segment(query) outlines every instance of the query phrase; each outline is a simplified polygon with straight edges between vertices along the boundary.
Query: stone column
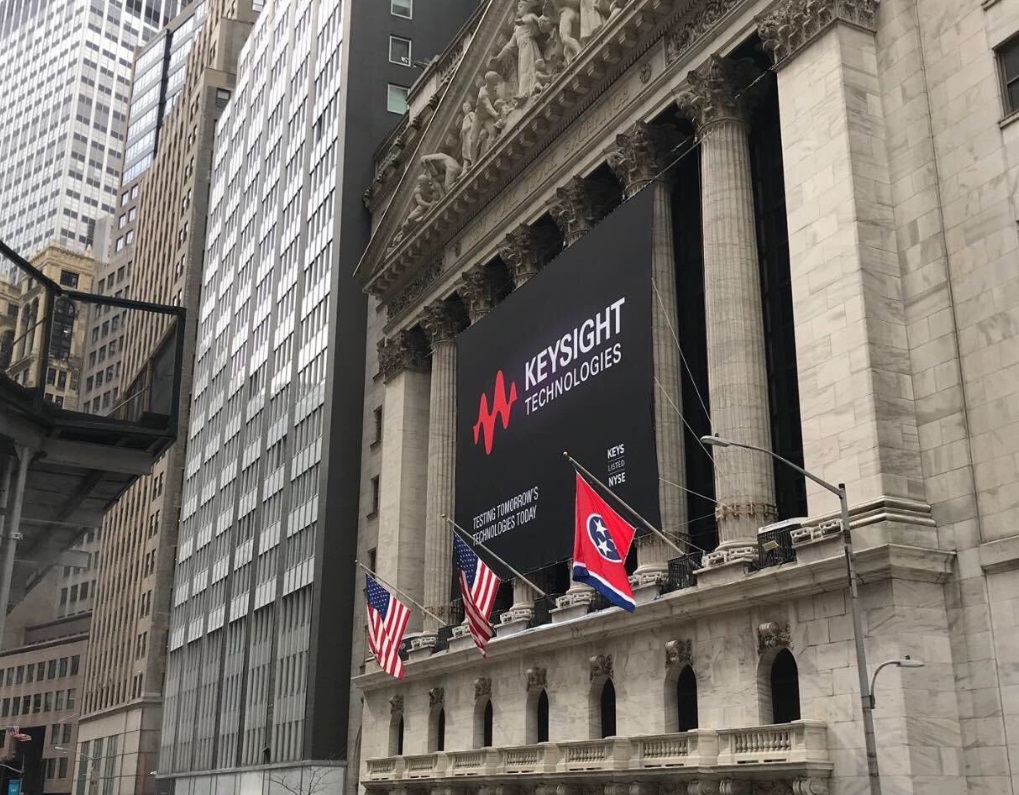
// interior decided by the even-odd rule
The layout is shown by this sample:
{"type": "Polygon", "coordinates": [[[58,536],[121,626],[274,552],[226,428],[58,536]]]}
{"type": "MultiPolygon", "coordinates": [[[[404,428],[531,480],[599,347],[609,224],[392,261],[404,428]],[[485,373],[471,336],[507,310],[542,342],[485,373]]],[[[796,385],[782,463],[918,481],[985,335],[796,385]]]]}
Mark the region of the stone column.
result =
{"type": "Polygon", "coordinates": [[[525,224],[522,224],[506,235],[505,240],[499,251],[500,257],[510,270],[513,278],[515,289],[518,289],[538,273],[547,261],[542,255],[536,239],[536,232],[534,228],[525,224]]]}
{"type": "MultiPolygon", "coordinates": [[[[461,321],[448,302],[440,301],[425,307],[422,324],[431,344],[432,360],[429,408],[427,482],[425,506],[424,594],[425,606],[434,613],[445,618],[449,603],[452,577],[452,529],[442,514],[453,516],[454,506],[456,349],[454,339],[461,326],[461,321]]],[[[434,635],[440,627],[434,620],[425,616],[425,635],[434,635]]]]}
{"type": "MultiPolygon", "coordinates": [[[[638,122],[629,132],[617,136],[616,145],[608,154],[608,163],[623,185],[625,198],[630,198],[648,185],[653,192],[652,319],[655,390],[655,428],[659,477],[659,497],[663,532],[682,548],[687,538],[687,507],[685,494],[673,484],[685,486],[685,466],[678,319],[671,197],[671,181],[660,172],[670,164],[680,138],[675,128],[638,122]]],[[[638,548],[638,568],[634,576],[637,586],[659,582],[667,571],[669,560],[678,553],[656,536],[646,536],[638,548]]]]}
{"type": "Polygon", "coordinates": [[[563,235],[565,248],[570,246],[593,227],[596,218],[596,214],[592,192],[585,179],[581,177],[574,177],[563,187],[557,189],[556,196],[549,206],[549,211],[563,235]]]}
{"type": "MultiPolygon", "coordinates": [[[[704,277],[710,407],[713,432],[721,437],[770,449],[771,440],[762,307],[748,136],[747,96],[741,97],[758,73],[752,65],[713,56],[705,66],[688,74],[688,85],[677,98],[680,109],[694,121],[701,142],[704,255],[704,277]]],[[[737,448],[714,448],[719,548],[708,560],[709,565],[755,558],[757,528],[776,519],[773,462],[766,454],[737,448]]]]}
{"type": "MultiPolygon", "coordinates": [[[[429,383],[427,350],[422,339],[404,330],[378,343],[379,370],[385,384],[383,403],[383,428],[379,490],[378,549],[386,552],[379,555],[377,565],[379,575],[419,601],[423,598],[424,576],[424,518],[419,508],[425,496],[428,465],[429,383]]],[[[421,629],[420,610],[411,612],[410,629],[421,629]]]]}

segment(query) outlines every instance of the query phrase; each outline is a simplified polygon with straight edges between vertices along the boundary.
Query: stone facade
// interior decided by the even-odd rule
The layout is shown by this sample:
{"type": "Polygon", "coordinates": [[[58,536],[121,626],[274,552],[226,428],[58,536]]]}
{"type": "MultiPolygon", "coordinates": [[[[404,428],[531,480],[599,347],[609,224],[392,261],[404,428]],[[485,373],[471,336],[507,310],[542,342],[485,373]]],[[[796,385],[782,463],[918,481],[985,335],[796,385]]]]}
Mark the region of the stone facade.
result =
{"type": "MultiPolygon", "coordinates": [[[[753,161],[762,92],[776,91],[803,465],[849,493],[869,667],[910,656],[925,667],[883,671],[874,696],[878,759],[886,793],[1016,793],[1019,789],[1019,651],[1012,630],[1019,622],[1019,272],[1016,268],[1019,128],[1004,112],[995,50],[1019,31],[1019,0],[783,0],[777,2],[630,0],[616,3],[559,3],[559,16],[536,3],[493,4],[439,63],[457,62],[413,98],[405,135],[380,155],[386,166],[367,196],[377,230],[356,275],[379,303],[369,322],[367,401],[363,493],[379,505],[378,518],[359,527],[359,556],[375,555],[378,572],[435,611],[446,572],[428,541],[435,506],[452,501],[453,455],[445,438],[451,397],[447,364],[428,354],[430,307],[462,307],[461,323],[476,322],[470,274],[499,261],[510,289],[518,289],[606,215],[605,169],[626,197],[661,174],[656,146],[672,122],[691,132],[699,174],[711,429],[718,435],[771,449],[774,409],[766,364],[769,330],[757,265],[765,248],[753,161]],[[533,44],[541,64],[519,58],[533,44]]],[[[396,683],[356,653],[352,672],[364,705],[357,762],[362,786],[372,791],[515,788],[528,792],[665,788],[671,792],[864,792],[867,787],[860,692],[836,505],[827,490],[807,482],[806,516],[791,532],[796,561],[760,567],[758,531],[780,513],[771,463],[752,451],[715,450],[718,548],[706,550],[694,587],[661,588],[670,550],[642,549],[635,583],[653,596],[632,617],[615,610],[591,612],[586,594],[564,596],[579,620],[541,625],[529,612],[534,595],[515,587],[513,609],[482,660],[470,646],[434,651],[434,631],[416,615],[406,678],[396,683]],[[790,654],[796,665],[800,719],[777,730],[772,673],[790,654]],[[689,666],[696,678],[697,730],[677,733],[677,678],[689,666]],[[606,680],[615,691],[616,736],[603,739],[599,701],[606,680]],[[537,669],[548,697],[548,745],[536,740],[537,669]],[[489,679],[490,694],[477,697],[473,683],[489,679]],[[492,744],[482,748],[489,702],[492,744]]],[[[676,381],[675,297],[668,295],[655,322],[656,373],[666,394],[676,381]]],[[[658,416],[659,469],[683,488],[683,435],[658,416]]],[[[691,513],[662,490],[662,509],[682,540],[691,513]]],[[[672,262],[674,241],[658,237],[655,255],[672,262]]],[[[681,154],[681,134],[666,149],[681,154]]]]}

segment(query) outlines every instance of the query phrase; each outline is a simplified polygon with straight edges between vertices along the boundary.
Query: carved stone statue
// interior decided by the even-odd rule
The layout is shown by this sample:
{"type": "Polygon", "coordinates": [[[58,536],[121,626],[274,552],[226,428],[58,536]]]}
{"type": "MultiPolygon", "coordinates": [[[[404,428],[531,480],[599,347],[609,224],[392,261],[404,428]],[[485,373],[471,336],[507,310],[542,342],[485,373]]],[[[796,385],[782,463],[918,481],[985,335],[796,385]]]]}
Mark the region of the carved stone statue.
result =
{"type": "Polygon", "coordinates": [[[520,0],[517,4],[517,16],[510,39],[493,60],[494,65],[504,63],[515,56],[515,61],[517,84],[516,101],[517,105],[524,105],[542,86],[538,74],[545,71],[544,57],[539,38],[553,30],[551,20],[542,14],[536,13],[539,6],[539,0],[520,0]]]}
{"type": "Polygon", "coordinates": [[[428,174],[420,174],[417,179],[417,183],[412,197],[414,205],[407,217],[407,222],[413,223],[419,220],[435,203],[440,197],[436,191],[431,178],[428,174]]]}
{"type": "Polygon", "coordinates": [[[472,167],[477,158],[477,140],[479,131],[477,127],[477,116],[470,98],[463,103],[464,115],[461,124],[461,148],[462,166],[464,173],[472,167]]]}
{"type": "Polygon", "coordinates": [[[604,7],[603,0],[580,0],[580,40],[582,44],[587,42],[605,22],[606,15],[603,12],[604,7]]]}
{"type": "Polygon", "coordinates": [[[558,27],[559,37],[562,43],[564,59],[568,65],[580,52],[581,44],[579,40],[581,19],[580,12],[580,0],[555,0],[559,16],[559,23],[558,27]]]}
{"type": "Polygon", "coordinates": [[[504,125],[502,116],[505,103],[500,95],[503,79],[497,71],[490,71],[485,74],[484,83],[479,90],[476,106],[475,117],[475,131],[476,158],[480,159],[495,141],[504,125]]]}
{"type": "Polygon", "coordinates": [[[437,152],[432,154],[423,156],[420,161],[425,171],[431,178],[434,190],[440,197],[445,195],[453,187],[463,171],[461,164],[453,157],[443,152],[437,152]]]}

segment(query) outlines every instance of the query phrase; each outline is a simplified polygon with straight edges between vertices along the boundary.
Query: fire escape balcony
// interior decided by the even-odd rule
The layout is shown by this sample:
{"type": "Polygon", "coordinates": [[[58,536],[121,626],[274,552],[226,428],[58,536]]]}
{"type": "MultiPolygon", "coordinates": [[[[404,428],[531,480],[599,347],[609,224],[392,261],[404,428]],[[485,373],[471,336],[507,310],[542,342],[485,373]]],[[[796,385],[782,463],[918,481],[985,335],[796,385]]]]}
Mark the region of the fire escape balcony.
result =
{"type": "MultiPolygon", "coordinates": [[[[46,250],[31,264],[0,241],[0,287],[4,288],[0,322],[0,535],[0,632],[4,616],[53,565],[84,565],[70,548],[85,530],[99,526],[103,515],[138,477],[151,473],[155,460],[176,440],[185,334],[185,309],[78,291],[78,276],[46,259],[46,250]],[[109,376],[103,358],[116,349],[122,367],[115,398],[109,405],[85,405],[87,372],[109,376]]],[[[80,265],[84,274],[91,260],[60,249],[52,256],[80,265]]]]}
{"type": "Polygon", "coordinates": [[[544,787],[555,793],[559,785],[588,787],[622,782],[652,785],[698,781],[776,782],[789,787],[794,792],[824,792],[833,766],[829,756],[826,724],[803,720],[790,723],[746,728],[701,729],[677,733],[568,742],[549,742],[526,746],[455,751],[368,759],[363,784],[369,792],[404,790],[435,791],[435,787],[476,787],[515,784],[526,789],[544,787]]]}

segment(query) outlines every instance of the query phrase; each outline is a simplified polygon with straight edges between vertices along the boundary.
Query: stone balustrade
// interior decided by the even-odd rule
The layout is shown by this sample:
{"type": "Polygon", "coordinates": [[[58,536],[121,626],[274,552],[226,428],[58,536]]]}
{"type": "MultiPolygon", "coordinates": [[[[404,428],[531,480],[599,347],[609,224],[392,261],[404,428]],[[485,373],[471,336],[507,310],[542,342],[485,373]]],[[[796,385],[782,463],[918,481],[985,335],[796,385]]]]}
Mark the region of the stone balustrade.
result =
{"type": "Polygon", "coordinates": [[[701,729],[678,733],[568,742],[550,742],[527,746],[443,752],[421,755],[367,759],[366,785],[416,780],[473,777],[483,778],[624,771],[653,771],[674,768],[703,769],[776,765],[785,767],[801,765],[814,771],[830,767],[826,724],[815,721],[797,721],[789,724],[716,730],[701,729]]]}

